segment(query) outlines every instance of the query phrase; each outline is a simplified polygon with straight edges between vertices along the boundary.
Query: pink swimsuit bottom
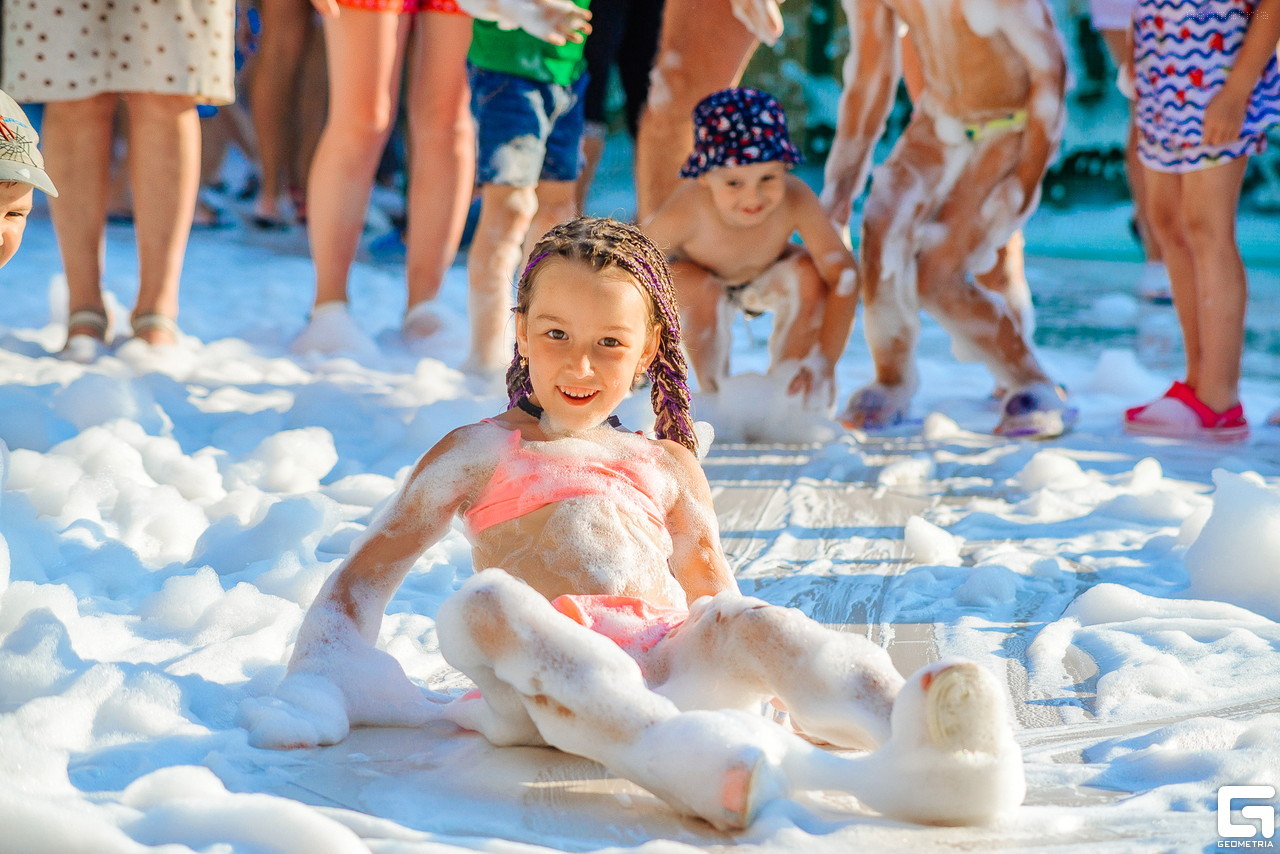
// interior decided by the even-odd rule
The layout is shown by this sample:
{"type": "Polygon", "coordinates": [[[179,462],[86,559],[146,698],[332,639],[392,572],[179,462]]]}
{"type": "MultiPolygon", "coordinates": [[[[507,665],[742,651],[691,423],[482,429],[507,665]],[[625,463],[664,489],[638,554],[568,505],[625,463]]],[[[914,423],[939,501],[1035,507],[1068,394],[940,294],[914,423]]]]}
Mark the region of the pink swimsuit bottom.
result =
{"type": "Polygon", "coordinates": [[[506,449],[487,484],[463,516],[472,533],[476,534],[492,526],[520,517],[552,503],[587,496],[600,496],[610,498],[620,505],[640,509],[657,528],[665,528],[665,515],[653,497],[662,483],[653,459],[662,453],[659,448],[649,447],[649,454],[627,459],[596,459],[541,453],[524,446],[519,430],[512,430],[506,449]]]}

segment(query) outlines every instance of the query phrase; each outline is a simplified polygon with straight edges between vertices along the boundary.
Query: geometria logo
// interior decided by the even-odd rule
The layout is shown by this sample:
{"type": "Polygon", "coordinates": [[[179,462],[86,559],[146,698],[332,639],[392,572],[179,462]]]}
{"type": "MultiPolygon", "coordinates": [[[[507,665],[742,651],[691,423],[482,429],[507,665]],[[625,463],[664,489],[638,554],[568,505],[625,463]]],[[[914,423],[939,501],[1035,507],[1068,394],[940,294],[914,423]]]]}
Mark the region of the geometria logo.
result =
{"type": "Polygon", "coordinates": [[[1217,821],[1218,835],[1223,838],[1216,846],[1220,849],[1248,848],[1253,849],[1274,849],[1276,807],[1274,803],[1276,788],[1269,785],[1238,785],[1221,787],[1218,792],[1217,821]],[[1272,804],[1246,804],[1238,806],[1239,820],[1233,817],[1234,801],[1269,800],[1272,804]]]}

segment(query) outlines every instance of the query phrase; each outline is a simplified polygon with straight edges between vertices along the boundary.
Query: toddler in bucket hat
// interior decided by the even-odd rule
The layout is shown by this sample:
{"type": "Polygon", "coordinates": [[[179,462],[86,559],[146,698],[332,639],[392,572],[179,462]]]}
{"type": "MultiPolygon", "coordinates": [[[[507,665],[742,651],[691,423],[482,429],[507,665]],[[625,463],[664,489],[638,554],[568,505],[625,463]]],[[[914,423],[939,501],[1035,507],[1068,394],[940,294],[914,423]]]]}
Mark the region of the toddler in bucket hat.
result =
{"type": "Polygon", "coordinates": [[[38,135],[21,108],[11,96],[0,90],[0,267],[4,266],[18,251],[33,204],[34,188],[38,188],[50,195],[57,196],[57,190],[44,169],[43,159],[37,147],[38,135]]]}
{"type": "MultiPolygon", "coordinates": [[[[680,173],[684,179],[642,228],[668,256],[676,288],[687,353],[702,394],[719,395],[719,413],[742,397],[728,388],[732,329],[737,311],[752,317],[771,312],[769,387],[788,409],[802,412],[793,423],[824,423],[834,396],[834,366],[846,346],[858,300],[856,267],[852,254],[822,209],[816,192],[790,168],[802,159],[789,137],[784,113],[776,98],[753,88],[732,88],[710,95],[695,108],[694,152],[680,173]]],[[[787,440],[808,441],[790,433],[787,440]]]]}
{"type": "Polygon", "coordinates": [[[734,87],[713,93],[701,101],[692,112],[695,129],[694,150],[680,171],[681,177],[695,178],[713,168],[771,161],[795,164],[802,162],[802,155],[789,138],[785,113],[780,103],[771,94],[749,87],[734,87]]]}

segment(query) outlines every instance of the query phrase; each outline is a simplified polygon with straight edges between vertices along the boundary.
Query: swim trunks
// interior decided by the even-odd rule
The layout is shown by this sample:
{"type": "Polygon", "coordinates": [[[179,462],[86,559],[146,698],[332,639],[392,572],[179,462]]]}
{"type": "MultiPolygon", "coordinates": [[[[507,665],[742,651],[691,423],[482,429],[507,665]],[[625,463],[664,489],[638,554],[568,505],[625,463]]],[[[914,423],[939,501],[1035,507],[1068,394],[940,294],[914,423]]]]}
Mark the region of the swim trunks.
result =
{"type": "Polygon", "coordinates": [[[585,595],[565,594],[551,601],[553,608],[583,626],[608,638],[634,657],[639,653],[647,652],[672,631],[684,623],[690,617],[687,609],[655,605],[634,597],[614,595],[585,595]]]}
{"type": "Polygon", "coordinates": [[[1135,86],[1137,91],[1136,124],[1139,132],[1138,155],[1144,166],[1161,172],[1184,173],[1213,166],[1264,150],[1266,129],[1280,120],[1280,75],[1275,56],[1271,57],[1253,91],[1239,138],[1224,146],[1203,145],[1203,122],[1205,107],[1221,89],[1242,46],[1248,25],[1257,8],[1257,0],[1140,0],[1135,15],[1135,86]]]}

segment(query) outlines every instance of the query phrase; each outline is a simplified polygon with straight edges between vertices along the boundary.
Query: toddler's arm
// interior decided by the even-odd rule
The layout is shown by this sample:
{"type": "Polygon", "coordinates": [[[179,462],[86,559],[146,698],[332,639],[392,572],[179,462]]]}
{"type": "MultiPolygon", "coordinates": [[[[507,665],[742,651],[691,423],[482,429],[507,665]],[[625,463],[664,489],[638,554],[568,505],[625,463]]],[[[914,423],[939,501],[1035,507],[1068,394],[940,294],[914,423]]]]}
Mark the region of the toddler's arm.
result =
{"type": "Polygon", "coordinates": [[[662,445],[668,451],[673,465],[677,498],[667,515],[667,526],[672,542],[671,566],[673,574],[685,592],[689,603],[705,595],[712,595],[727,590],[738,592],[738,586],[725,560],[719,538],[718,527],[708,482],[694,454],[673,441],[663,441],[662,445]]]}
{"type": "Polygon", "coordinates": [[[834,366],[844,351],[854,322],[859,296],[856,262],[811,189],[797,179],[796,201],[797,223],[796,229],[826,288],[826,297],[818,339],[818,344],[828,378],[834,376],[834,366]]]}
{"type": "Polygon", "coordinates": [[[1277,50],[1277,44],[1280,39],[1280,0],[1261,0],[1250,17],[1244,41],[1222,88],[1207,105],[1203,121],[1203,142],[1209,145],[1225,145],[1238,139],[1247,114],[1249,101],[1265,67],[1277,50]]]}

